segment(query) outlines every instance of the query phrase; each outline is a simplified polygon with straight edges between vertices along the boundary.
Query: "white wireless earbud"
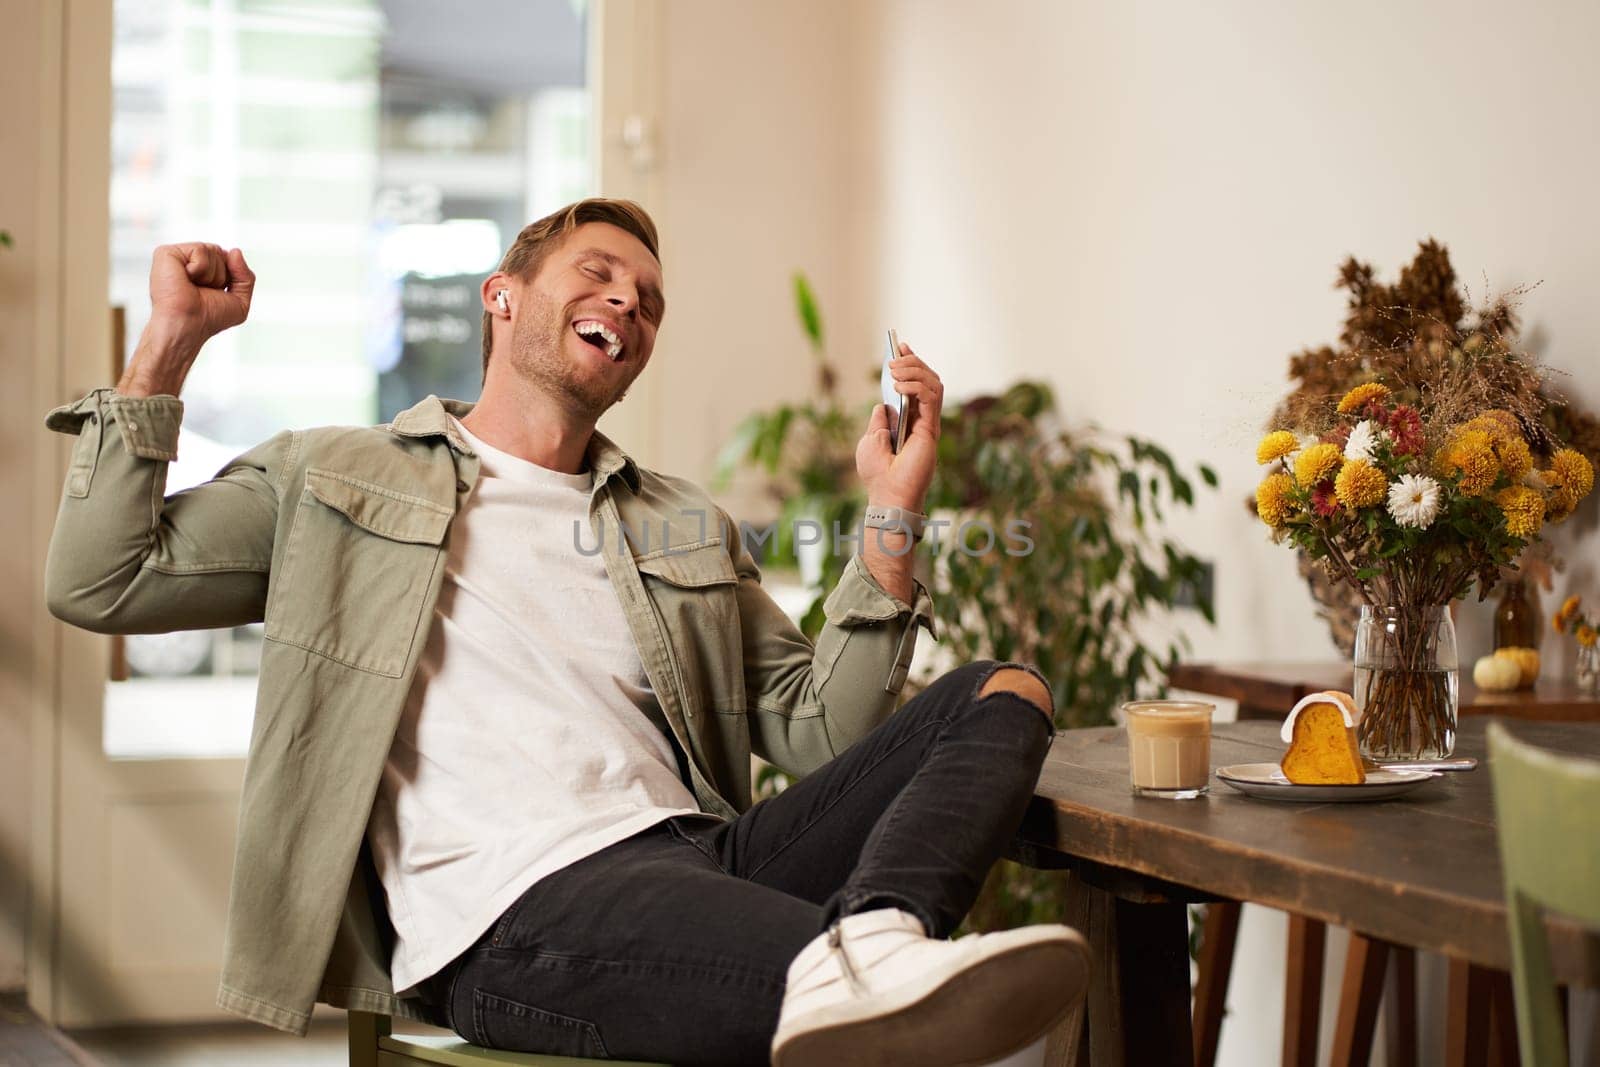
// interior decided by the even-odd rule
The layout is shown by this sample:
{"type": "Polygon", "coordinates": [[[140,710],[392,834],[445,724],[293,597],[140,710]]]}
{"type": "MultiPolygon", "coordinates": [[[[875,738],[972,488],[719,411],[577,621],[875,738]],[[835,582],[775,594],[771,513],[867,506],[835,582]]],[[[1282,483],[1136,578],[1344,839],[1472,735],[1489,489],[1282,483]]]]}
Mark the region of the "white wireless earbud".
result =
{"type": "Polygon", "coordinates": [[[507,290],[498,290],[496,296],[497,304],[501,312],[509,314],[509,302],[507,290]]]}

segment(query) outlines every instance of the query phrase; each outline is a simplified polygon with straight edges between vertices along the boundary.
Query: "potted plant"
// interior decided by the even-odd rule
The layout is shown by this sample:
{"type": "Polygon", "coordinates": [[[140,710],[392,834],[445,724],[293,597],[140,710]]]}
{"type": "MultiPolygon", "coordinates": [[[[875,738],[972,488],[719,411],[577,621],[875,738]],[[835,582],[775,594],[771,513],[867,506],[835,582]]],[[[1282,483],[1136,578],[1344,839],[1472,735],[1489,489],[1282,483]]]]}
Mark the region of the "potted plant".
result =
{"type": "MultiPolygon", "coordinates": [[[[1035,663],[1053,685],[1059,727],[1106,725],[1122,701],[1164,691],[1166,671],[1187,644],[1180,631],[1170,639],[1153,640],[1151,623],[1186,607],[1213,621],[1208,566],[1164,531],[1169,513],[1193,506],[1197,484],[1162,447],[1137,437],[1111,441],[1091,429],[1069,430],[1062,426],[1048,385],[1023,381],[998,394],[976,397],[946,410],[927,510],[947,523],[936,547],[927,540],[918,549],[918,573],[932,594],[942,646],[957,663],[986,657],[1035,663]],[[992,531],[1017,530],[1032,544],[1024,552],[1018,539],[980,551],[992,531]]],[[[818,388],[815,399],[753,414],[742,422],[719,460],[719,484],[743,466],[762,471],[781,520],[770,559],[778,563],[795,558],[790,519],[814,516],[853,529],[864,505],[853,467],[854,446],[869,409],[854,410],[839,396],[837,374],[824,352],[822,321],[808,283],[795,277],[798,316],[817,360],[818,388]]],[[[1065,895],[1061,876],[1004,863],[997,865],[967,924],[976,930],[1058,918],[1065,895]]],[[[822,625],[822,601],[848,560],[828,549],[800,626],[813,637],[822,625]]],[[[758,776],[758,790],[781,789],[782,778],[769,768],[758,776]]],[[[1211,468],[1199,466],[1195,475],[1208,487],[1217,485],[1211,468]]]]}

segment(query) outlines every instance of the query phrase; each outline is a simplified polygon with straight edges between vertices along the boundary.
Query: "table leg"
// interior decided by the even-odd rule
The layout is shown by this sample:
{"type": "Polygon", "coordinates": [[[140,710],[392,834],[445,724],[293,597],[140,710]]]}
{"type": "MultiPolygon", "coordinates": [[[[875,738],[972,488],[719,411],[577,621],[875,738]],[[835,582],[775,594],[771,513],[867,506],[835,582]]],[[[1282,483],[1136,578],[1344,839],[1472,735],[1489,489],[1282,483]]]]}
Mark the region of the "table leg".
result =
{"type": "Polygon", "coordinates": [[[1288,946],[1286,958],[1283,1058],[1284,1067],[1316,1067],[1326,926],[1322,922],[1303,916],[1289,914],[1288,919],[1288,946]]]}
{"type": "Polygon", "coordinates": [[[1416,1001],[1416,950],[1406,946],[1392,946],[1390,973],[1385,989],[1387,1062],[1390,1067],[1415,1067],[1418,1056],[1416,1001]]]}
{"type": "Polygon", "coordinates": [[[1196,1067],[1213,1067],[1215,1060],[1240,918],[1241,904],[1231,901],[1219,901],[1207,905],[1202,929],[1193,1006],[1194,1028],[1194,1058],[1196,1067]]]}
{"type": "Polygon", "coordinates": [[[1504,971],[1493,970],[1488,972],[1488,993],[1490,1004],[1490,1051],[1491,1063],[1497,1067],[1520,1067],[1520,1052],[1518,1048],[1514,1000],[1510,973],[1504,971]]]}
{"type": "Polygon", "coordinates": [[[1449,960],[1446,1023],[1446,1063],[1452,1067],[1487,1067],[1489,1009],[1490,1005],[1488,970],[1453,958],[1449,960]]]}
{"type": "Polygon", "coordinates": [[[1094,1067],[1140,1067],[1147,1063],[1191,1067],[1193,1046],[1190,1012],[1186,906],[1180,903],[1132,903],[1073,878],[1072,896],[1083,895],[1089,920],[1086,931],[1095,957],[1086,1007],[1089,1054],[1094,1067]]]}
{"type": "Polygon", "coordinates": [[[1387,942],[1367,937],[1351,931],[1341,992],[1338,1020],[1333,1041],[1331,1067],[1352,1067],[1369,1062],[1390,947],[1387,942]]]}

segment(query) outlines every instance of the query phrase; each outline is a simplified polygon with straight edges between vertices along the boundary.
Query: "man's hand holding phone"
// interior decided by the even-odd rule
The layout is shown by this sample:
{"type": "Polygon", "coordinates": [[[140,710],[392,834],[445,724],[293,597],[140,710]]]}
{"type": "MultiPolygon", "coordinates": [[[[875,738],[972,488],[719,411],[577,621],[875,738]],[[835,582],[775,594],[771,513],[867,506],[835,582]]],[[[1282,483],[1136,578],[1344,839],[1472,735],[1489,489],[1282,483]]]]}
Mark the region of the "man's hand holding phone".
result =
{"type": "Polygon", "coordinates": [[[883,378],[885,399],[895,396],[905,401],[901,416],[906,426],[896,427],[889,402],[876,406],[856,452],[857,469],[867,493],[869,505],[893,506],[920,512],[935,470],[943,391],[939,376],[904,343],[894,339],[895,349],[884,364],[883,378]]]}
{"type": "MultiPolygon", "coordinates": [[[[920,515],[936,466],[943,388],[938,375],[890,331],[891,351],[883,372],[884,396],[904,399],[895,432],[891,434],[891,403],[877,404],[856,450],[857,469],[866,491],[868,507],[898,508],[920,515]]],[[[915,598],[912,536],[903,529],[864,528],[860,558],[876,582],[893,597],[910,606],[915,598]]]]}

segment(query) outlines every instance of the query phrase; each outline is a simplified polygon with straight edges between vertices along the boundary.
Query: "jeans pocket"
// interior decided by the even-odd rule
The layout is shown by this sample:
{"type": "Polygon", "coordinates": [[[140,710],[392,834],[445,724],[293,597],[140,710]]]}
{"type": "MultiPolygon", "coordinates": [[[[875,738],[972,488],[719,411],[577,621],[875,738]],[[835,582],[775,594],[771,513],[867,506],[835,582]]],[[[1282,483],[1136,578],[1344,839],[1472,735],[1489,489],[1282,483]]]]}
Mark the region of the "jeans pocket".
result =
{"type": "Polygon", "coordinates": [[[473,1039],[476,1044],[488,1048],[584,1058],[607,1058],[608,1054],[597,1027],[589,1021],[539,1008],[522,1002],[494,995],[479,989],[473,993],[473,1039]]]}
{"type": "Polygon", "coordinates": [[[533,890],[533,886],[521,894],[502,914],[491,929],[489,943],[490,947],[500,947],[510,931],[513,924],[533,890]]]}
{"type": "Polygon", "coordinates": [[[671,836],[680,841],[688,844],[696,849],[719,871],[727,873],[721,859],[714,847],[698,835],[681,826],[675,816],[664,821],[671,836]]]}

